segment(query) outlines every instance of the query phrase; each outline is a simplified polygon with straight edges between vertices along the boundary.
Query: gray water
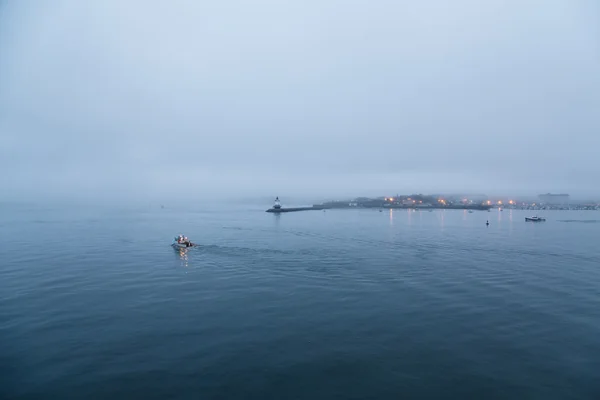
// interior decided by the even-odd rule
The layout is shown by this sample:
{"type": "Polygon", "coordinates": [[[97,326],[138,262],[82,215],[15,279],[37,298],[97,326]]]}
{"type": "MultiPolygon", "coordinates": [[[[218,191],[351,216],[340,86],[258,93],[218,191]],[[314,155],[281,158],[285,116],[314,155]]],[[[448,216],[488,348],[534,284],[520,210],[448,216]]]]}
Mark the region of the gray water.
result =
{"type": "Polygon", "coordinates": [[[0,212],[0,397],[24,399],[50,398],[121,399],[335,399],[462,398],[509,399],[599,399],[600,391],[600,212],[548,211],[546,223],[525,223],[523,211],[504,212],[335,210],[292,213],[279,216],[264,213],[263,208],[199,206],[185,210],[155,207],[45,207],[4,205],[0,212]],[[181,232],[202,245],[183,253],[169,247],[172,237],[181,232]]]}

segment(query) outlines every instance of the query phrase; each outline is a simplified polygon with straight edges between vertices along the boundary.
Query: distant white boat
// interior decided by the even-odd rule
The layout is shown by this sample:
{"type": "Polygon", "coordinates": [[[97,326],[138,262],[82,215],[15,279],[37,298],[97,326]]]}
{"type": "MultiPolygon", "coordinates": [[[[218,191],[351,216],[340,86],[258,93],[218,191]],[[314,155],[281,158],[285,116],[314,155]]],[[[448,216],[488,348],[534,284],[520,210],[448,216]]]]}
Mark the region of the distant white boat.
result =
{"type": "Polygon", "coordinates": [[[528,222],[540,222],[547,221],[545,220],[547,219],[536,216],[532,216],[534,217],[525,217],[525,221],[528,222]]]}

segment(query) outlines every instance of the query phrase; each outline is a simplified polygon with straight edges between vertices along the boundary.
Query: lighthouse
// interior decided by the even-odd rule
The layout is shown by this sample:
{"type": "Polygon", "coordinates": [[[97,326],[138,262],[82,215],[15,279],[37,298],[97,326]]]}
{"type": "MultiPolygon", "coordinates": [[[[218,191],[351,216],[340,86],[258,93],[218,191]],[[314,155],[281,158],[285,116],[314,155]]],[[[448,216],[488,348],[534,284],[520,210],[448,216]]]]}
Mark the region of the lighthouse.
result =
{"type": "Polygon", "coordinates": [[[274,209],[278,210],[282,208],[281,207],[280,201],[278,197],[276,197],[273,208],[274,209]]]}

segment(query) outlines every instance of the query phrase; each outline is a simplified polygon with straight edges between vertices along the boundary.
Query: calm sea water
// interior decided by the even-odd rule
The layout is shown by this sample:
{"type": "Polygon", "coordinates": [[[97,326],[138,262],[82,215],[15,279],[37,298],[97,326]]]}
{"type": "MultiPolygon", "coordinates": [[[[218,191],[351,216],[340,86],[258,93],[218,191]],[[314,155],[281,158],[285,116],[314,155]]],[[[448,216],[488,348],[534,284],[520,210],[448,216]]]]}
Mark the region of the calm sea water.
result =
{"type": "Polygon", "coordinates": [[[278,216],[250,207],[200,207],[183,210],[154,207],[138,209],[102,207],[51,208],[3,206],[0,212],[0,397],[26,399],[336,399],[462,398],[499,399],[600,399],[600,212],[546,212],[546,223],[525,223],[522,211],[485,212],[443,211],[429,212],[358,210],[294,213],[278,216]],[[171,237],[182,232],[203,246],[182,253],[170,248],[171,237]]]}

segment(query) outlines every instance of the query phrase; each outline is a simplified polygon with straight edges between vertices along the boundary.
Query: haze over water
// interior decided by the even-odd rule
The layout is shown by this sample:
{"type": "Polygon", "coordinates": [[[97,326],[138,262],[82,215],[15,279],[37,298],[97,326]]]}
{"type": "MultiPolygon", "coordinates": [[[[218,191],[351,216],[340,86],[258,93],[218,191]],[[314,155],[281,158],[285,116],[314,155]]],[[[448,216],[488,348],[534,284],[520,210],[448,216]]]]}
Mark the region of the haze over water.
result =
{"type": "Polygon", "coordinates": [[[547,211],[547,223],[525,223],[523,211],[507,210],[502,212],[334,210],[271,215],[254,206],[229,205],[175,209],[167,207],[4,207],[0,210],[1,276],[0,326],[2,397],[22,399],[44,398],[305,399],[357,398],[482,398],[597,399],[600,392],[600,314],[598,303],[600,283],[599,212],[547,211]],[[182,232],[202,246],[181,254],[169,246],[173,236],[182,232]]]}

